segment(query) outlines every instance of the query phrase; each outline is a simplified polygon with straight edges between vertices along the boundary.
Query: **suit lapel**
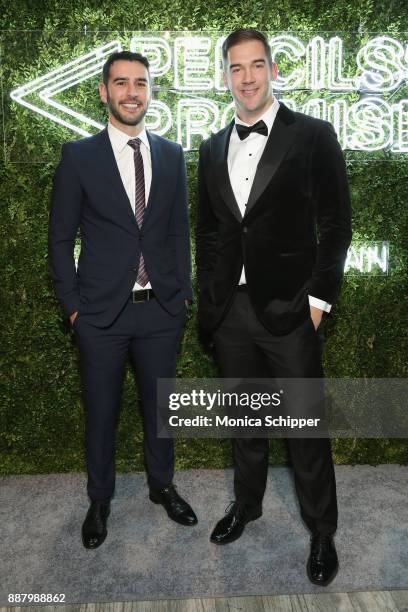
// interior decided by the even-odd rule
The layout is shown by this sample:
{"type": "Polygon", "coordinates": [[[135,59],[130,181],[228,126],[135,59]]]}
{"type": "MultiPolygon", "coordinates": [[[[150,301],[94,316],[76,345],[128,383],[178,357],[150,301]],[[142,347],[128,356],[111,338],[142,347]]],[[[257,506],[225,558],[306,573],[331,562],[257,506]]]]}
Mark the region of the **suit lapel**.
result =
{"type": "Polygon", "coordinates": [[[242,216],[234,195],[230,181],[228,167],[228,150],[230,137],[234,124],[233,120],[225,129],[215,135],[211,140],[211,155],[214,166],[215,174],[219,189],[225,202],[240,223],[242,220],[242,216]]]}
{"type": "Polygon", "coordinates": [[[108,134],[107,128],[105,128],[99,135],[98,160],[99,168],[103,177],[109,181],[113,188],[116,197],[119,203],[130,218],[133,225],[137,228],[136,218],[122,181],[108,134]]]}
{"type": "Polygon", "coordinates": [[[289,149],[293,144],[296,134],[296,127],[295,116],[288,108],[281,104],[273,125],[265,148],[258,165],[251,190],[246,207],[245,216],[249,213],[261,196],[265,189],[272,179],[289,149]]]}

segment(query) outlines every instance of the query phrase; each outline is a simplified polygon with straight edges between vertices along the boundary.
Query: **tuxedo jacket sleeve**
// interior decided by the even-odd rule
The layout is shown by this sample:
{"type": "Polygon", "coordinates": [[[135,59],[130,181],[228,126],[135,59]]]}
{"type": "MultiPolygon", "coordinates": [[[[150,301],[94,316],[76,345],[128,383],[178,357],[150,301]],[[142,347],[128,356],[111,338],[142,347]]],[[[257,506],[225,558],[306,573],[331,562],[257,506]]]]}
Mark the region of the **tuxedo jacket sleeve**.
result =
{"type": "Polygon", "coordinates": [[[203,149],[208,148],[209,142],[204,140],[200,146],[199,155],[198,178],[198,204],[196,230],[196,254],[197,276],[200,288],[202,288],[208,275],[214,267],[217,259],[217,247],[219,238],[218,229],[218,220],[211,206],[211,202],[207,186],[206,175],[204,169],[204,164],[210,162],[206,157],[203,149]]]}
{"type": "Polygon", "coordinates": [[[349,191],[344,157],[335,132],[331,124],[326,122],[321,122],[321,128],[316,135],[312,160],[311,178],[312,190],[312,197],[315,204],[315,210],[317,229],[317,244],[315,264],[309,286],[309,294],[331,304],[337,299],[339,293],[344,270],[345,257],[351,238],[351,213],[349,191]]]}

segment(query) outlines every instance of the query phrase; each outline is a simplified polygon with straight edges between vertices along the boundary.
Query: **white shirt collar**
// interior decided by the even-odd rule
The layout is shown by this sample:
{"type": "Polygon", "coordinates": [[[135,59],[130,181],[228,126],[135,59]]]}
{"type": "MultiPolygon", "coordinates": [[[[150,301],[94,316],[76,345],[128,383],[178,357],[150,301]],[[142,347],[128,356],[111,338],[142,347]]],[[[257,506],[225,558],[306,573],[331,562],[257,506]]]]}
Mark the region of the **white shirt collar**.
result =
{"type": "MultiPolygon", "coordinates": [[[[128,141],[132,139],[128,134],[117,128],[110,122],[108,122],[107,130],[113,149],[115,153],[121,153],[125,148],[128,145],[128,141]]],[[[150,149],[150,145],[147,135],[145,126],[137,136],[148,149],[150,149]]]]}
{"type": "MultiPolygon", "coordinates": [[[[257,119],[257,121],[263,120],[268,128],[268,135],[270,134],[273,124],[280,106],[278,100],[273,96],[273,101],[271,105],[265,112],[262,116],[257,119]]],[[[246,123],[241,120],[235,112],[235,122],[246,126],[252,125],[247,123],[246,123]]]]}

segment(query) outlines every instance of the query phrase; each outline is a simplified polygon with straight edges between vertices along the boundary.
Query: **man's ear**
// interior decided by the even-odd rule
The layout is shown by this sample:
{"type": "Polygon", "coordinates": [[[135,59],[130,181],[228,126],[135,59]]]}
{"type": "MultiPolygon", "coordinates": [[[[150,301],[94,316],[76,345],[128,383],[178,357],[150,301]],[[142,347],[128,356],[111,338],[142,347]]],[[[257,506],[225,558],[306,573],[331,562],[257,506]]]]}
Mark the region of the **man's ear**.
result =
{"type": "Polygon", "coordinates": [[[153,79],[150,74],[149,77],[149,104],[153,97],[153,93],[154,83],[153,79]]]}
{"type": "Polygon", "coordinates": [[[272,77],[272,81],[274,81],[277,79],[278,73],[278,67],[276,63],[274,62],[273,61],[271,71],[272,77]]]}
{"type": "Polygon", "coordinates": [[[228,89],[230,89],[229,87],[227,75],[226,71],[224,70],[223,74],[223,78],[224,84],[228,89]]]}
{"type": "Polygon", "coordinates": [[[99,84],[99,93],[101,101],[105,104],[107,103],[107,90],[106,85],[102,82],[100,83],[99,84]]]}

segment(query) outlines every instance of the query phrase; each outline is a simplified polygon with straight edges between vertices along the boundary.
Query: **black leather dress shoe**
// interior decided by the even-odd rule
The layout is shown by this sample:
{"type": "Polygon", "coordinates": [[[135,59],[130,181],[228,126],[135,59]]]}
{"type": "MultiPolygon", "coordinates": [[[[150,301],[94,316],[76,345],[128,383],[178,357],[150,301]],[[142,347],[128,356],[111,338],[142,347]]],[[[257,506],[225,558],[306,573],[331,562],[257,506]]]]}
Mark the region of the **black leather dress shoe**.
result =
{"type": "Polygon", "coordinates": [[[339,567],[337,554],[332,535],[316,534],[311,536],[311,550],[307,565],[307,574],[311,583],[321,586],[327,586],[336,576],[339,567]]]}
{"type": "Polygon", "coordinates": [[[263,515],[259,506],[250,506],[236,502],[232,502],[226,509],[226,516],[218,522],[210,537],[210,541],[217,544],[226,544],[238,539],[242,534],[247,523],[256,519],[263,515]]]}
{"type": "Polygon", "coordinates": [[[198,523],[197,518],[194,512],[188,503],[180,497],[176,490],[175,485],[169,485],[169,486],[159,490],[151,489],[150,487],[149,496],[150,500],[155,503],[163,506],[167,512],[169,518],[180,524],[187,526],[192,526],[198,523]]]}
{"type": "Polygon", "coordinates": [[[110,503],[94,501],[91,504],[82,527],[82,541],[85,548],[90,549],[95,549],[103,543],[107,535],[107,519],[110,513],[110,503]]]}

